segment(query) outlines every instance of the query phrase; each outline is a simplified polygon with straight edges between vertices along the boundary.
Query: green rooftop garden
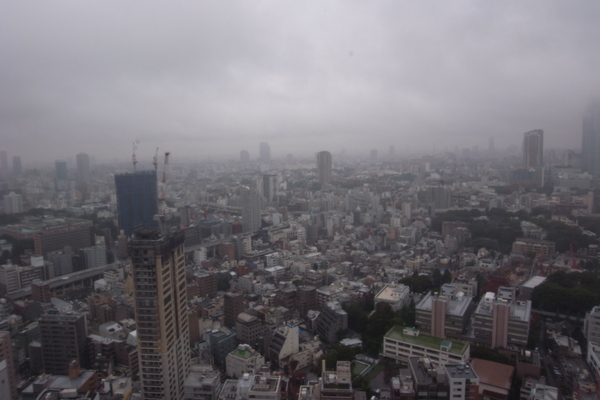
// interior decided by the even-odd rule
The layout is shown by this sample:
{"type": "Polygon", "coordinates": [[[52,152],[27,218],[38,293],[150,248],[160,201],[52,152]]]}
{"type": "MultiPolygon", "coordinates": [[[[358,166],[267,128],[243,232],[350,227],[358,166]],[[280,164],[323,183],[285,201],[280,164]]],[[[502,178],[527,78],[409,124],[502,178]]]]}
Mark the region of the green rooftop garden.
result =
{"type": "MultiPolygon", "coordinates": [[[[446,347],[451,344],[450,353],[460,355],[464,353],[467,344],[460,342],[431,336],[421,332],[418,336],[405,335],[403,331],[405,327],[401,326],[394,326],[386,333],[385,338],[390,338],[396,340],[400,340],[409,343],[438,350],[443,346],[446,347]]],[[[409,328],[412,330],[415,328],[409,328]]]]}

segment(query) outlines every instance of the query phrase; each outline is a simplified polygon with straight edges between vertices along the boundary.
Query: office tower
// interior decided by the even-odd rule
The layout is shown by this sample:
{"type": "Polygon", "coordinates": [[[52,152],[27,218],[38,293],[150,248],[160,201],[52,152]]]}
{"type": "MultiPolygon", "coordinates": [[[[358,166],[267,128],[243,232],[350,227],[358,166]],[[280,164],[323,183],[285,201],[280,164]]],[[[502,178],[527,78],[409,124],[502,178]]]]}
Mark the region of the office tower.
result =
{"type": "Polygon", "coordinates": [[[190,371],[190,361],[188,311],[186,292],[184,237],[183,230],[170,236],[165,236],[157,229],[141,229],[136,231],[129,245],[134,283],[135,311],[137,326],[137,340],[141,386],[144,399],[158,399],[173,400],[182,398],[184,383],[190,371]]]}
{"type": "Polygon", "coordinates": [[[22,174],[22,168],[21,157],[19,156],[14,156],[12,157],[13,175],[17,176],[22,174]]]}
{"type": "Polygon", "coordinates": [[[388,149],[388,157],[390,160],[394,160],[395,158],[395,146],[391,145],[390,145],[388,149]]]}
{"type": "MultiPolygon", "coordinates": [[[[1,398],[14,399],[18,398],[17,385],[17,379],[12,348],[10,333],[6,331],[0,331],[0,363],[5,362],[5,366],[7,382],[4,381],[0,382],[0,387],[9,387],[6,392],[10,393],[10,397],[3,397],[1,398]]],[[[0,390],[0,393],[6,393],[0,390]]]]}
{"type": "Polygon", "coordinates": [[[329,184],[331,180],[332,158],[331,153],[327,151],[322,151],[317,154],[317,165],[319,181],[322,184],[329,184]]]}
{"type": "Polygon", "coordinates": [[[22,195],[11,192],[7,195],[3,195],[4,205],[4,212],[7,214],[12,214],[23,213],[22,195]]]}
{"type": "Polygon", "coordinates": [[[67,161],[58,160],[56,161],[55,162],[55,169],[56,179],[59,180],[67,180],[68,178],[67,165],[67,161]]]}
{"type": "Polygon", "coordinates": [[[376,162],[378,158],[378,151],[376,149],[372,149],[370,152],[370,159],[372,162],[376,162]]]}
{"type": "Polygon", "coordinates": [[[582,155],[583,167],[585,171],[595,175],[600,174],[600,100],[597,100],[589,106],[584,115],[583,121],[582,140],[582,155]]]}
{"type": "Polygon", "coordinates": [[[543,130],[535,130],[524,133],[523,156],[523,168],[537,168],[543,166],[543,130]]]}
{"type": "Polygon", "coordinates": [[[248,163],[250,160],[249,152],[246,150],[241,150],[240,153],[240,162],[243,163],[248,163]]]}
{"type": "Polygon", "coordinates": [[[127,236],[133,234],[134,228],[139,227],[150,228],[158,226],[157,221],[153,217],[158,214],[158,195],[156,171],[139,171],[137,172],[115,175],[115,184],[116,188],[119,229],[124,231],[127,236]]]}
{"type": "Polygon", "coordinates": [[[85,153],[80,153],[76,155],[77,173],[77,179],[79,183],[89,183],[91,175],[90,166],[89,155],[85,153]]]}
{"type": "Polygon", "coordinates": [[[229,292],[224,294],[224,325],[229,328],[236,328],[236,323],[237,317],[240,313],[244,311],[244,298],[242,294],[229,292]]]}
{"type": "Polygon", "coordinates": [[[72,312],[65,314],[61,314],[55,311],[51,313],[44,314],[39,318],[40,336],[44,368],[44,372],[48,374],[68,375],[70,361],[77,360],[81,366],[85,368],[89,367],[89,357],[87,343],[87,325],[85,315],[72,312]]]}
{"type": "Polygon", "coordinates": [[[261,227],[260,197],[258,191],[254,189],[246,188],[242,190],[240,195],[241,199],[241,204],[242,222],[243,232],[251,232],[255,231],[261,227]]]}
{"type": "Polygon", "coordinates": [[[278,190],[277,185],[278,187],[278,176],[271,174],[265,174],[262,178],[262,193],[264,198],[266,199],[267,203],[276,203],[278,199],[277,198],[278,190]]]}
{"type": "Polygon", "coordinates": [[[6,151],[0,151],[0,175],[5,177],[9,175],[9,170],[8,159],[6,151]]]}
{"type": "Polygon", "coordinates": [[[271,150],[269,144],[266,142],[260,142],[259,147],[259,160],[262,162],[269,163],[271,160],[271,150]]]}

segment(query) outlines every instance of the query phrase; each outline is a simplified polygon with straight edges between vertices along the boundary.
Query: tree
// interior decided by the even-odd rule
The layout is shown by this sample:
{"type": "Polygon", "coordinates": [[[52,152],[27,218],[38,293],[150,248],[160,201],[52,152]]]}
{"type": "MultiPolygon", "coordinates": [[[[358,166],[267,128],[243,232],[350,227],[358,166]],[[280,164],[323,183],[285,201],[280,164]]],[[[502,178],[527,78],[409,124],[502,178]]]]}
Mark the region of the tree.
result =
{"type": "Polygon", "coordinates": [[[432,275],[432,283],[434,288],[438,288],[441,286],[442,282],[442,274],[440,270],[441,269],[435,268],[432,275]]]}
{"type": "Polygon", "coordinates": [[[451,283],[452,281],[452,275],[449,269],[445,269],[445,270],[442,277],[442,283],[444,284],[451,283]]]}

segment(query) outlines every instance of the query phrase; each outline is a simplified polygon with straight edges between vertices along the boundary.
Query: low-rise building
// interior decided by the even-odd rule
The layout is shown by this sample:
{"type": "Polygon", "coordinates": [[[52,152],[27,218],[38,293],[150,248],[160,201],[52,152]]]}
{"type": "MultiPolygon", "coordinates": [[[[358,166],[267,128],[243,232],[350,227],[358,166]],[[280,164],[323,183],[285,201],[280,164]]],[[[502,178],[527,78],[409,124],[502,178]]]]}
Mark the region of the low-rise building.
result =
{"type": "Polygon", "coordinates": [[[409,357],[429,357],[435,365],[457,363],[468,360],[470,352],[470,347],[469,343],[444,339],[421,333],[418,329],[407,327],[395,326],[385,334],[383,344],[383,355],[398,360],[407,364],[409,357]]]}
{"type": "Polygon", "coordinates": [[[447,337],[454,338],[462,336],[466,331],[473,309],[472,297],[465,296],[463,292],[457,292],[457,286],[450,284],[446,284],[441,287],[439,294],[430,292],[422,298],[416,306],[416,324],[419,329],[432,335],[443,338],[447,337]]]}
{"type": "Polygon", "coordinates": [[[184,400],[216,400],[218,395],[220,384],[220,375],[219,371],[208,365],[192,365],[190,373],[186,379],[184,385],[184,400]]]}
{"type": "Polygon", "coordinates": [[[244,374],[248,373],[253,374],[258,371],[259,367],[265,364],[265,360],[263,356],[247,344],[240,344],[238,348],[229,353],[226,358],[226,372],[228,376],[235,378],[242,378],[244,374]]]}
{"type": "Polygon", "coordinates": [[[374,300],[376,305],[379,303],[389,303],[393,311],[397,311],[401,309],[409,303],[410,297],[410,288],[403,284],[398,284],[396,285],[385,285],[376,295],[374,300]]]}

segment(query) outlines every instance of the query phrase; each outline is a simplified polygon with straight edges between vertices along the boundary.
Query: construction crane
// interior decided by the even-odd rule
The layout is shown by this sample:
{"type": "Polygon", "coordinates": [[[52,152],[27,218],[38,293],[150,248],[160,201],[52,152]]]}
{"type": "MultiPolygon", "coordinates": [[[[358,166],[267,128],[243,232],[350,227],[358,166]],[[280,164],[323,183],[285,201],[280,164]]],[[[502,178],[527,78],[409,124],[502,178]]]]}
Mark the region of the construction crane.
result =
{"type": "Polygon", "coordinates": [[[153,158],[153,163],[155,171],[156,172],[157,172],[158,166],[158,152],[159,148],[157,146],[155,154],[153,158]]]}
{"type": "Polygon", "coordinates": [[[133,164],[133,168],[134,172],[136,171],[136,167],[137,161],[135,152],[136,152],[138,141],[134,141],[133,143],[132,160],[133,164]]]}

